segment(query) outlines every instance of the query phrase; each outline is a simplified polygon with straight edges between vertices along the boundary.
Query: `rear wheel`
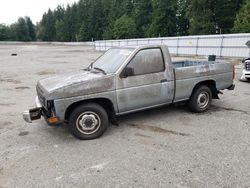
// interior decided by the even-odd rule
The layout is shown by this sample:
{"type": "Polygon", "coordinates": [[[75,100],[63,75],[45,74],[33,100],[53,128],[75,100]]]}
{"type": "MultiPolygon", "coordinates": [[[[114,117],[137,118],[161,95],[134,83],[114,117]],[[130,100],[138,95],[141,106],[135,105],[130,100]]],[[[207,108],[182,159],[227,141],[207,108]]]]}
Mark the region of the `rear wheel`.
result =
{"type": "Polygon", "coordinates": [[[212,99],[212,93],[210,88],[206,86],[200,86],[194,90],[190,99],[188,102],[188,105],[191,111],[198,113],[206,111],[209,107],[211,103],[212,99]]]}
{"type": "Polygon", "coordinates": [[[97,104],[93,103],[89,103],[76,107],[72,112],[69,119],[69,127],[73,135],[78,138],[82,140],[87,140],[94,139],[99,137],[104,133],[108,126],[109,122],[107,113],[103,107],[97,104]]]}

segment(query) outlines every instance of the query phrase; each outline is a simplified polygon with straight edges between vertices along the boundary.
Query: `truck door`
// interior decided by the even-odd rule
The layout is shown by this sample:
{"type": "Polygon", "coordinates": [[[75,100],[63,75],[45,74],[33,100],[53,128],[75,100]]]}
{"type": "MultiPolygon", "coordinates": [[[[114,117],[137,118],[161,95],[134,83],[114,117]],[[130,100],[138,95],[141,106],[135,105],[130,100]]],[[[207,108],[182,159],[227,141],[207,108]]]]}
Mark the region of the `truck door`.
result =
{"type": "Polygon", "coordinates": [[[138,51],[137,53],[128,64],[124,69],[117,81],[117,92],[116,90],[119,113],[130,111],[152,106],[161,104],[163,99],[162,90],[163,83],[167,82],[165,71],[164,61],[161,49],[159,48],[148,48],[138,51]]]}

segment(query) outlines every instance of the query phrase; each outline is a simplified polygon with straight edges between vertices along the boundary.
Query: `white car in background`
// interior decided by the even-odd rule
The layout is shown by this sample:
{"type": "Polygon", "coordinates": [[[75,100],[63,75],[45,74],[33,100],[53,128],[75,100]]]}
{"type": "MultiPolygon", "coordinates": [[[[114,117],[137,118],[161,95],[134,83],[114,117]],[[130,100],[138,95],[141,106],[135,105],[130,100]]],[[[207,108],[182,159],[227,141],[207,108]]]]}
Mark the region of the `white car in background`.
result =
{"type": "MultiPolygon", "coordinates": [[[[240,79],[242,81],[250,81],[250,57],[242,61],[244,63],[244,67],[242,75],[240,79]]],[[[249,49],[250,47],[250,42],[249,40],[246,44],[249,49]]]]}

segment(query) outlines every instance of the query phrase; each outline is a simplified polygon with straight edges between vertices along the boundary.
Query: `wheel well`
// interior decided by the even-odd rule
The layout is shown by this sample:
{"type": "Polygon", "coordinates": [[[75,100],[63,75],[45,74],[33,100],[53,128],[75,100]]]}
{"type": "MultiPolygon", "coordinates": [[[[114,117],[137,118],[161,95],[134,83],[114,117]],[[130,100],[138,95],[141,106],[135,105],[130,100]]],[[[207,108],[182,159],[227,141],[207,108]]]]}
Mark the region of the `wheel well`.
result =
{"type": "Polygon", "coordinates": [[[72,111],[73,110],[80,105],[87,103],[94,103],[98,104],[104,108],[107,112],[110,118],[114,116],[115,112],[114,109],[113,104],[109,99],[103,98],[96,98],[94,99],[89,99],[76,102],[72,104],[66,109],[65,116],[65,121],[68,121],[70,116],[70,114],[72,111]]]}
{"type": "Polygon", "coordinates": [[[197,83],[193,89],[192,94],[195,90],[195,89],[201,86],[205,86],[204,85],[210,88],[210,89],[212,93],[212,98],[217,99],[219,99],[218,95],[218,91],[216,87],[216,82],[213,80],[207,80],[205,81],[204,81],[197,83]]]}

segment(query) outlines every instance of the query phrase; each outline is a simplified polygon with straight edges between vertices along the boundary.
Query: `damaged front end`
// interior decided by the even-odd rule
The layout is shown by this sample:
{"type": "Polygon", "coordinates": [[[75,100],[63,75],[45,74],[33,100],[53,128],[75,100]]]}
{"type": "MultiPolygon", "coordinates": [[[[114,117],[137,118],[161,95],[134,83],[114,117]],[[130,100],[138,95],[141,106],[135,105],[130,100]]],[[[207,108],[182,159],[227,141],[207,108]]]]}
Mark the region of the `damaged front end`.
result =
{"type": "Polygon", "coordinates": [[[39,99],[41,98],[38,96],[36,96],[36,99],[35,108],[30,109],[23,112],[23,118],[26,122],[31,123],[36,120],[40,119],[42,115],[44,117],[48,124],[56,124],[60,122],[58,117],[55,116],[55,111],[53,103],[53,101],[47,101],[47,103],[46,107],[42,105],[39,99]]]}
{"type": "Polygon", "coordinates": [[[26,122],[31,123],[32,123],[32,121],[39,119],[40,119],[42,114],[43,108],[39,100],[38,96],[37,95],[35,102],[36,100],[36,104],[35,106],[37,107],[24,111],[23,114],[23,118],[26,122]]]}

